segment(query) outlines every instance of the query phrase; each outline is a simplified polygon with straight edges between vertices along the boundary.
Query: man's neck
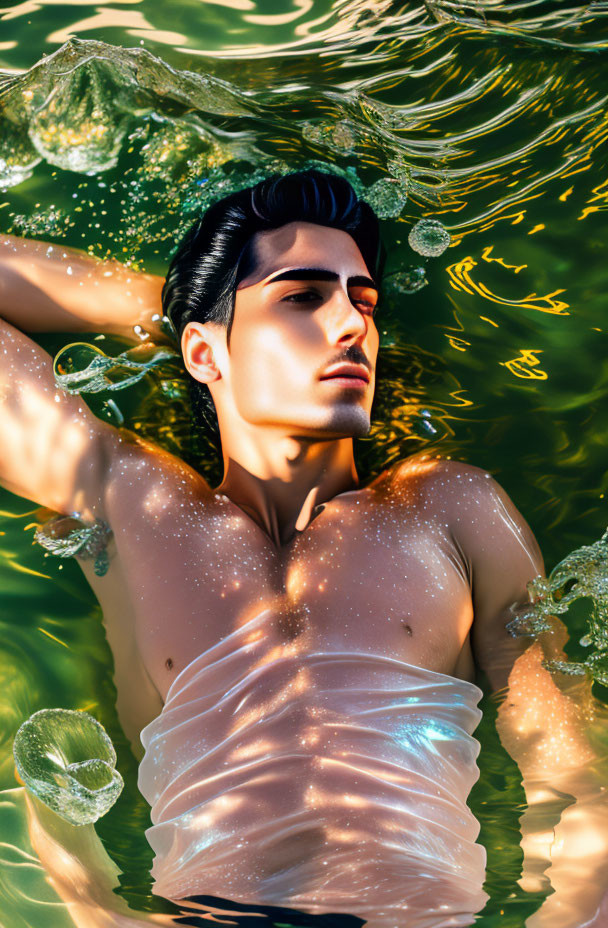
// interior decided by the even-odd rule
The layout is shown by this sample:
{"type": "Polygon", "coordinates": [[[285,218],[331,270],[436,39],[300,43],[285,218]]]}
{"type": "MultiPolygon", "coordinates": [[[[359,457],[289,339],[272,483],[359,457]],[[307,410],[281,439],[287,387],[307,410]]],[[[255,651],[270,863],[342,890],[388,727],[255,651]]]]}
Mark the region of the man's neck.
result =
{"type": "Polygon", "coordinates": [[[263,441],[244,441],[241,435],[238,449],[222,446],[224,454],[224,478],[215,493],[223,493],[259,524],[278,547],[285,545],[299,532],[303,531],[314,517],[316,507],[341,493],[356,489],[359,483],[354,461],[352,437],[322,441],[289,436],[264,434],[263,441]]]}

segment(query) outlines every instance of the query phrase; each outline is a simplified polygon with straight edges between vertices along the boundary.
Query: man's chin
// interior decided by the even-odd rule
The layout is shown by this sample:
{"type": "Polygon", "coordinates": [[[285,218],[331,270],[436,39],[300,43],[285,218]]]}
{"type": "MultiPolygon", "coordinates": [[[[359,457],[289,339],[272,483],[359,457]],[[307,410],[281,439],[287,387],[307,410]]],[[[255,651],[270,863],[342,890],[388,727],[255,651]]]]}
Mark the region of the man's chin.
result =
{"type": "Polygon", "coordinates": [[[334,438],[363,437],[369,434],[371,427],[370,415],[363,408],[334,409],[329,417],[323,423],[319,423],[318,428],[310,422],[310,437],[330,439],[334,438]]]}

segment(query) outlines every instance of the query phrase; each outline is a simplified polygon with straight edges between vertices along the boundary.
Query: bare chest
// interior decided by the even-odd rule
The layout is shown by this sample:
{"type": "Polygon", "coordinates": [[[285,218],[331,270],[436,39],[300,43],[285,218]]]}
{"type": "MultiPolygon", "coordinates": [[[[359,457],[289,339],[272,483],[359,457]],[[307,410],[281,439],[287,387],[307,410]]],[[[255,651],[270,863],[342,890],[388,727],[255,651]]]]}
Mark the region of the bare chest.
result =
{"type": "Polygon", "coordinates": [[[110,646],[114,649],[119,702],[129,703],[128,690],[137,691],[134,668],[138,665],[163,699],[176,675],[195,658],[262,610],[266,613],[268,643],[279,648],[298,638],[299,646],[314,651],[345,649],[391,656],[428,669],[472,680],[474,671],[469,642],[472,613],[470,593],[465,573],[446,535],[416,510],[380,500],[371,492],[359,491],[334,498],[288,546],[278,550],[258,524],[223,496],[209,501],[172,499],[168,505],[132,507],[114,527],[110,569],[105,578],[96,578],[88,568],[84,570],[102,605],[110,646]]]}

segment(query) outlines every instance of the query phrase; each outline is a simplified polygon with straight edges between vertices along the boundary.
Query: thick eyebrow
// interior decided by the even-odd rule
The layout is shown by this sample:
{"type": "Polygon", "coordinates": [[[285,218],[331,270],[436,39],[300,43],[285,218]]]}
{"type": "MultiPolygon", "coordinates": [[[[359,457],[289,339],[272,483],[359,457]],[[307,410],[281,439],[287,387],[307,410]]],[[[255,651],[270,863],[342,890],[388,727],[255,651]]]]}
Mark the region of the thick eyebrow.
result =
{"type": "MultiPolygon", "coordinates": [[[[266,282],[264,286],[277,282],[287,280],[292,280],[296,281],[305,280],[319,280],[336,281],[340,279],[339,275],[335,272],[319,268],[297,268],[281,272],[266,282]]],[[[358,275],[348,278],[347,283],[348,287],[357,286],[362,286],[370,288],[378,292],[378,287],[372,279],[365,276],[358,275]]]]}

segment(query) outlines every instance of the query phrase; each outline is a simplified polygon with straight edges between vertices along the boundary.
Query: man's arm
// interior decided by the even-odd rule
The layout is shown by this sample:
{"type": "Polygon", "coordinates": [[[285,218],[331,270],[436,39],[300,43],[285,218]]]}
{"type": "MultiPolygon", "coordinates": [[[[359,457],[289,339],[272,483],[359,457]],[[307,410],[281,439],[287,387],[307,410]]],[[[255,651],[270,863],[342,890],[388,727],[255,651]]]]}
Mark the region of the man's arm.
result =
{"type": "Polygon", "coordinates": [[[524,858],[521,886],[527,891],[548,890],[548,877],[553,893],[526,923],[527,928],[576,928],[597,923],[592,920],[608,886],[608,789],[608,763],[594,748],[588,736],[590,717],[608,719],[607,709],[592,696],[589,679],[549,673],[541,664],[545,659],[568,660],[563,648],[569,638],[564,624],[555,617],[552,628],[534,640],[528,637],[513,638],[504,626],[515,616],[510,605],[522,606],[529,601],[526,583],[543,572],[542,556],[530,528],[502,488],[486,472],[460,464],[460,469],[461,505],[451,507],[452,531],[468,562],[472,580],[474,615],[472,642],[476,666],[485,673],[497,698],[504,697],[498,708],[497,728],[502,744],[520,767],[528,807],[520,820],[524,858]]]}
{"type": "Polygon", "coordinates": [[[114,334],[139,342],[145,335],[135,328],[140,327],[154,342],[166,344],[169,340],[159,327],[162,316],[161,299],[163,277],[135,272],[114,260],[103,261],[66,247],[2,234],[0,238],[0,317],[27,333],[59,331],[90,332],[114,334]]]}
{"type": "Polygon", "coordinates": [[[82,400],[55,387],[52,357],[23,333],[28,332],[77,331],[115,334],[137,342],[150,337],[155,343],[170,341],[160,328],[162,278],[134,272],[115,261],[100,261],[72,249],[0,234],[0,486],[58,512],[68,514],[77,511],[86,519],[107,518],[104,504],[108,471],[122,447],[121,432],[94,416],[82,400]]]}
{"type": "Polygon", "coordinates": [[[0,318],[0,485],[14,493],[63,514],[78,512],[87,520],[106,519],[105,495],[108,471],[120,449],[121,438],[118,430],[94,416],[80,397],[70,395],[55,387],[52,357],[24,334],[0,318]]]}

